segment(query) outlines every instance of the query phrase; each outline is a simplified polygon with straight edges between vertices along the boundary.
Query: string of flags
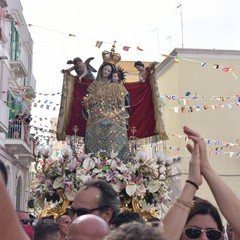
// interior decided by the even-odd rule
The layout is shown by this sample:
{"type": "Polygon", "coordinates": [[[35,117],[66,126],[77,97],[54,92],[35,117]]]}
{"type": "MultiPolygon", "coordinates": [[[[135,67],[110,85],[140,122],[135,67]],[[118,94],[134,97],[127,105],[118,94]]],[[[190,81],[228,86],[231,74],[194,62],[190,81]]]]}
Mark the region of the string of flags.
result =
{"type": "MultiPolygon", "coordinates": [[[[186,95],[172,95],[166,94],[168,95],[163,95],[159,98],[162,100],[166,100],[164,99],[171,100],[181,101],[196,100],[206,100],[223,101],[227,100],[236,99],[240,102],[240,93],[233,95],[212,96],[199,95],[199,93],[195,93],[193,94],[189,91],[188,91],[184,94],[186,95]]],[[[56,96],[61,94],[60,92],[54,93],[40,93],[36,92],[36,95],[41,96],[56,96]]],[[[21,102],[17,97],[15,100],[5,101],[5,103],[17,102],[21,102]]],[[[25,101],[29,102],[33,102],[35,101],[37,97],[35,98],[29,99],[25,99],[25,101]]],[[[8,93],[8,91],[1,91],[2,94],[8,93]]],[[[43,101],[50,101],[47,99],[43,101]]]]}
{"type": "MultiPolygon", "coordinates": [[[[235,73],[234,72],[234,68],[230,66],[223,66],[217,63],[213,64],[212,63],[210,64],[206,62],[202,62],[195,60],[186,58],[178,57],[167,54],[161,54],[161,55],[164,59],[167,58],[173,58],[173,59],[175,63],[179,63],[183,60],[194,62],[200,64],[201,67],[205,67],[205,66],[209,65],[216,69],[219,69],[226,73],[232,73],[232,74],[237,80],[237,77],[235,73]]],[[[33,24],[27,24],[28,27],[33,27],[41,29],[59,33],[64,34],[70,37],[78,37],[76,34],[70,33],[65,32],[53,29],[46,27],[41,26],[37,26],[33,24]]],[[[133,47],[125,45],[120,45],[122,44],[118,45],[121,46],[123,51],[129,51],[130,48],[135,49],[140,51],[144,51],[141,47],[137,46],[138,47],[133,47]]],[[[1,16],[0,18],[10,22],[14,22],[16,26],[25,25],[25,24],[16,21],[12,18],[8,19],[10,18],[3,17],[1,16]]],[[[111,44],[113,44],[106,41],[104,41],[96,40],[95,47],[100,48],[102,47],[103,43],[111,44]]],[[[90,39],[88,40],[92,40],[94,39],[90,39]]]]}
{"type": "Polygon", "coordinates": [[[189,113],[193,112],[197,112],[201,110],[205,110],[214,109],[212,110],[221,109],[229,109],[229,110],[233,108],[233,106],[238,107],[240,106],[240,103],[239,102],[235,103],[221,104],[204,105],[188,106],[184,106],[170,107],[168,106],[160,108],[163,110],[167,110],[172,111],[176,113],[180,112],[184,113],[188,112],[189,113]]]}
{"type": "Polygon", "coordinates": [[[230,66],[223,66],[219,64],[214,64],[205,62],[201,62],[193,59],[184,58],[182,57],[178,57],[171,55],[165,54],[161,54],[161,55],[164,59],[168,58],[172,58],[174,62],[178,64],[179,63],[183,60],[197,63],[198,64],[202,67],[209,66],[213,67],[214,69],[218,69],[222,71],[223,72],[228,73],[232,73],[232,74],[235,78],[236,80],[237,78],[237,77],[235,73],[234,72],[234,68],[230,66]]]}

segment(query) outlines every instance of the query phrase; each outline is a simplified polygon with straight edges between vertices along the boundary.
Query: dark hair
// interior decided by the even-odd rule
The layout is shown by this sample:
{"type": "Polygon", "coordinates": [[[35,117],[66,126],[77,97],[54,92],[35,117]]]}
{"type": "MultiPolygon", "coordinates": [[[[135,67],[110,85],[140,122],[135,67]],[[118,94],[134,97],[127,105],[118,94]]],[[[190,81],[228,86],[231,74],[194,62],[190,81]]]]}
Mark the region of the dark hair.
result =
{"type": "Polygon", "coordinates": [[[144,65],[141,61],[137,61],[134,63],[134,67],[139,66],[144,67],[144,65]]]}
{"type": "Polygon", "coordinates": [[[146,224],[141,223],[137,222],[129,222],[131,223],[127,223],[120,226],[113,231],[108,234],[104,239],[105,240],[123,240],[121,239],[128,240],[163,240],[163,237],[162,237],[160,232],[156,230],[158,229],[153,227],[146,224]]]}
{"type": "Polygon", "coordinates": [[[50,237],[54,234],[55,234],[59,231],[59,227],[58,223],[54,222],[52,219],[44,218],[40,218],[37,222],[36,226],[34,228],[34,240],[42,240],[42,239],[46,240],[50,239],[50,237]]]}
{"type": "Polygon", "coordinates": [[[3,162],[0,160],[0,174],[2,175],[5,185],[7,185],[8,180],[8,176],[6,168],[3,162]]]}
{"type": "Polygon", "coordinates": [[[120,202],[117,196],[117,194],[113,188],[112,185],[103,180],[90,180],[84,184],[84,186],[86,189],[90,187],[94,187],[99,189],[101,193],[101,197],[100,206],[106,206],[107,208],[111,208],[113,212],[110,222],[111,223],[116,217],[120,211],[119,206],[120,206],[120,202]]]}
{"type": "Polygon", "coordinates": [[[216,207],[214,206],[208,201],[207,200],[196,197],[194,199],[195,202],[194,205],[191,210],[188,216],[186,224],[187,223],[197,214],[204,215],[210,215],[215,221],[217,223],[218,229],[219,230],[223,232],[224,230],[224,229],[220,215],[216,207]]]}
{"type": "Polygon", "coordinates": [[[144,223],[144,219],[136,212],[129,211],[125,211],[118,214],[118,215],[112,222],[112,223],[115,227],[119,227],[121,225],[125,223],[134,222],[134,221],[137,222],[144,223]]]}
{"type": "Polygon", "coordinates": [[[96,79],[97,80],[99,81],[100,77],[101,79],[101,74],[104,67],[106,66],[110,66],[112,71],[111,72],[111,73],[108,78],[110,80],[112,78],[112,74],[116,69],[114,65],[110,63],[106,62],[103,62],[101,66],[99,68],[98,73],[96,79]]]}

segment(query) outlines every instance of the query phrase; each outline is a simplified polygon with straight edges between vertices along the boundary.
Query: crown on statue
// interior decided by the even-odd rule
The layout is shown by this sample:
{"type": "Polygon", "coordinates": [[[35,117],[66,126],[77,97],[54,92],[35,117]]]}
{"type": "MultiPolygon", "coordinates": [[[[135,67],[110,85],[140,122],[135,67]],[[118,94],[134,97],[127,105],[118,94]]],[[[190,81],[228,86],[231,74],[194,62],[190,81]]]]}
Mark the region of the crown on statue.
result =
{"type": "Polygon", "coordinates": [[[114,44],[113,44],[110,52],[106,50],[103,51],[102,54],[103,61],[106,62],[116,65],[117,63],[121,61],[121,55],[119,53],[115,53],[115,45],[116,41],[114,41],[114,44]]]}

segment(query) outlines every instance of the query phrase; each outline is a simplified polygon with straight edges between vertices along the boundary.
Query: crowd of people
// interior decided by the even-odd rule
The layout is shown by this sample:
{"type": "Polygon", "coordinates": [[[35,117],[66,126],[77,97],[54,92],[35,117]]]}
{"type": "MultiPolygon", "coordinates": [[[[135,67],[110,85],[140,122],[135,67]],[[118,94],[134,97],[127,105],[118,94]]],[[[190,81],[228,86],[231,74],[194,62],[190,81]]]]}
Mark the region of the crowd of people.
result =
{"type": "MultiPolygon", "coordinates": [[[[227,239],[225,226],[224,228],[219,212],[216,207],[208,201],[195,196],[202,183],[202,178],[204,178],[208,184],[217,203],[218,207],[228,223],[229,236],[228,240],[235,240],[240,239],[240,226],[238,222],[240,207],[240,201],[238,197],[222,179],[217,174],[211,166],[208,160],[205,142],[198,133],[185,126],[182,131],[194,142],[186,145],[191,155],[189,166],[188,177],[179,196],[175,200],[162,221],[148,222],[136,213],[125,212],[120,213],[120,203],[117,195],[112,186],[103,180],[93,180],[86,182],[76,195],[74,200],[66,213],[58,218],[56,222],[52,219],[44,218],[37,220],[34,227],[34,239],[39,240],[57,239],[80,240],[88,239],[101,240],[139,239],[152,240],[150,239],[167,240],[204,239],[215,240],[227,239]]],[[[7,177],[6,170],[3,164],[0,164],[1,169],[0,180],[0,215],[4,220],[0,226],[1,235],[7,240],[17,239],[22,240],[29,239],[24,230],[21,224],[32,224],[25,218],[18,218],[16,212],[13,207],[6,189],[7,177]]]]}

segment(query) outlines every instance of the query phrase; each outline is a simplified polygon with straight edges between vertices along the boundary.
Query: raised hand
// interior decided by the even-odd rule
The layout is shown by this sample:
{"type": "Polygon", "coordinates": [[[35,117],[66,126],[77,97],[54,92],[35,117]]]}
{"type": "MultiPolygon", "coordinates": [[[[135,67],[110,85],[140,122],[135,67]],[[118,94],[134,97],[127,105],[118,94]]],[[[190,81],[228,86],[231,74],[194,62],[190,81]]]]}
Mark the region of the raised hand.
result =
{"type": "MultiPolygon", "coordinates": [[[[193,130],[187,127],[184,127],[184,133],[188,135],[188,138],[192,140],[193,142],[199,146],[200,156],[200,165],[201,173],[204,175],[206,169],[210,168],[210,165],[208,159],[207,153],[206,144],[204,139],[200,137],[200,134],[193,130]]],[[[192,152],[192,147],[191,145],[187,146],[187,147],[190,152],[192,152]]]]}
{"type": "MultiPolygon", "coordinates": [[[[187,148],[188,150],[191,154],[192,155],[189,163],[189,171],[188,180],[190,180],[197,184],[199,187],[202,183],[202,179],[200,167],[200,148],[198,144],[194,142],[193,147],[191,144],[187,144],[187,148]]],[[[184,127],[184,131],[187,135],[188,128],[184,127]]]]}

